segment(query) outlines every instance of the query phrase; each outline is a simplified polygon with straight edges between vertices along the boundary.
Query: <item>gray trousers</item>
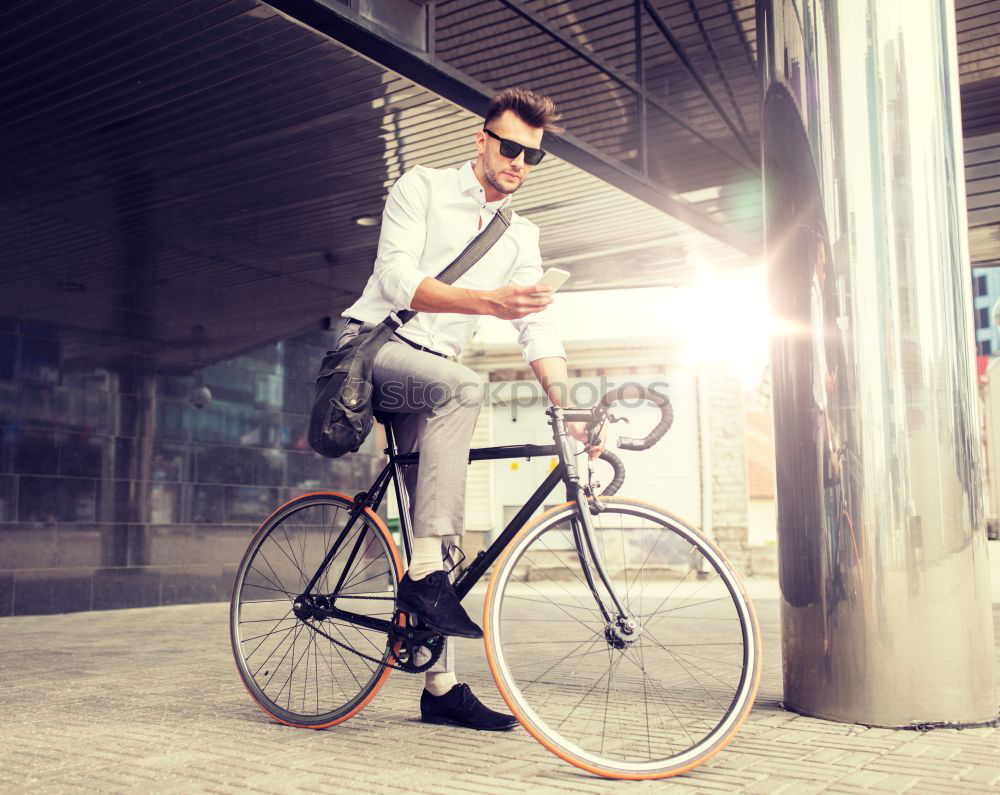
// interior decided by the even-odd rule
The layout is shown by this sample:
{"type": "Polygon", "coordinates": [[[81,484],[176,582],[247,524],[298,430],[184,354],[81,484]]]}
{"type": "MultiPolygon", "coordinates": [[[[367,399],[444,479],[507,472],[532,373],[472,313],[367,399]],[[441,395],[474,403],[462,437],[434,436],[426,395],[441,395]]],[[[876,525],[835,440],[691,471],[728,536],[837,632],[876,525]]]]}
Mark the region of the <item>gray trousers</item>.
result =
{"type": "MultiPolygon", "coordinates": [[[[465,495],[469,451],[475,426],[484,396],[484,385],[480,376],[457,362],[415,348],[393,338],[378,351],[374,363],[375,406],[379,412],[392,414],[392,428],[398,450],[403,453],[420,450],[420,464],[406,467],[405,484],[409,495],[413,532],[416,537],[441,537],[443,559],[447,558],[447,550],[464,532],[465,495]]],[[[453,644],[446,643],[445,652],[429,672],[436,673],[454,670],[453,644]]],[[[340,343],[358,333],[360,327],[350,324],[341,336],[340,343]]]]}

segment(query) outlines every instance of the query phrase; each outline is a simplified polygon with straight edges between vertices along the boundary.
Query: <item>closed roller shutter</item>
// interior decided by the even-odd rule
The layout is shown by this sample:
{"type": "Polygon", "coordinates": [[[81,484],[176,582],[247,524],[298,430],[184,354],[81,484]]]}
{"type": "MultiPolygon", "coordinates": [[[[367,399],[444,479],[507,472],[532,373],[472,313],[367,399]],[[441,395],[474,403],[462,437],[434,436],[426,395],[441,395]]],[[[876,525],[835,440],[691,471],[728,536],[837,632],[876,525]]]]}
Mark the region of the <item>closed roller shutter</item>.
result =
{"type": "MultiPolygon", "coordinates": [[[[626,481],[619,494],[655,503],[699,527],[701,519],[701,469],[695,377],[688,373],[678,372],[667,375],[627,376],[629,381],[655,387],[669,396],[674,407],[675,425],[659,444],[646,451],[638,452],[619,450],[614,442],[618,436],[642,436],[653,426],[659,417],[659,411],[649,406],[620,409],[618,413],[630,420],[610,425],[609,447],[622,458],[626,468],[626,481]]],[[[494,394],[492,421],[494,444],[552,444],[551,434],[544,411],[548,404],[542,401],[537,389],[528,382],[513,382],[491,390],[494,394]]],[[[503,508],[503,525],[526,500],[555,464],[554,458],[544,457],[527,461],[519,459],[492,462],[496,503],[503,508]]],[[[586,378],[571,381],[572,394],[581,402],[593,402],[598,390],[623,381],[600,383],[600,379],[586,378]]],[[[595,475],[603,485],[611,480],[610,468],[600,462],[595,467],[595,475]]],[[[565,493],[560,489],[549,497],[547,504],[558,504],[565,500],[565,493]]]]}

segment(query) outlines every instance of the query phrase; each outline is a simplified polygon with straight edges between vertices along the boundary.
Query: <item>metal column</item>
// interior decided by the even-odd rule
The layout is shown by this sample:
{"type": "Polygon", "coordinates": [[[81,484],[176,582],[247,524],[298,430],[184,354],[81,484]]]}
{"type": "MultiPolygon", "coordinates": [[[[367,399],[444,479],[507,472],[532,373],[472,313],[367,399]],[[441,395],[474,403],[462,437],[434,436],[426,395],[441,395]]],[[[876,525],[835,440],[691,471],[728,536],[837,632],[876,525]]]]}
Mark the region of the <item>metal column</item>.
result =
{"type": "Polygon", "coordinates": [[[764,90],[762,128],[766,228],[772,308],[785,324],[772,346],[785,704],[802,714],[879,726],[985,723],[998,717],[993,674],[993,638],[980,465],[954,12],[952,3],[933,0],[759,0],[757,32],[764,90]]]}

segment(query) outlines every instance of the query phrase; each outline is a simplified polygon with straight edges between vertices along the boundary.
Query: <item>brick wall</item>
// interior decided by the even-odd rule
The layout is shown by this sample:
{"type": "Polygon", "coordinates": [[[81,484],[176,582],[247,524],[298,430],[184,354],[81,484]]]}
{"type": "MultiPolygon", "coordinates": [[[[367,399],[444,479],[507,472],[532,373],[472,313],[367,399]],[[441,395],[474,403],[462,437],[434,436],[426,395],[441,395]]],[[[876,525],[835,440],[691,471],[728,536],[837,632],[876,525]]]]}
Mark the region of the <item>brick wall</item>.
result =
{"type": "Polygon", "coordinates": [[[704,375],[703,383],[708,411],[708,448],[710,453],[712,490],[711,496],[713,536],[726,555],[739,571],[749,573],[751,566],[748,539],[748,488],[745,435],[744,408],[739,377],[717,368],[704,375]]]}

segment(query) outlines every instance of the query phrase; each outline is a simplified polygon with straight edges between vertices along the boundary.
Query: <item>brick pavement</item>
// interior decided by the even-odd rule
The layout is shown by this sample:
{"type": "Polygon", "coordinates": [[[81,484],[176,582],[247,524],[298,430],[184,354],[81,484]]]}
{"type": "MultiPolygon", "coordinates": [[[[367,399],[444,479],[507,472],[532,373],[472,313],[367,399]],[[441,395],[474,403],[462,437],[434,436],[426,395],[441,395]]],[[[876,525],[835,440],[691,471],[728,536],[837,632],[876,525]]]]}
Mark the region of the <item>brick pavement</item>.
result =
{"type": "MultiPolygon", "coordinates": [[[[250,701],[235,672],[229,647],[226,605],[217,604],[0,619],[0,702],[4,723],[0,733],[0,792],[108,791],[305,792],[322,791],[388,793],[599,792],[670,787],[696,792],[794,793],[875,791],[929,793],[1000,791],[1000,728],[922,732],[864,728],[802,717],[782,710],[777,601],[766,599],[756,602],[765,638],[766,666],[756,708],[732,744],[700,769],[665,782],[612,782],[588,776],[548,753],[522,730],[498,736],[425,725],[415,719],[421,678],[394,672],[375,700],[358,717],[330,730],[315,732],[276,725],[250,701]]],[[[501,705],[477,641],[459,641],[463,675],[490,704],[501,705]]]]}

